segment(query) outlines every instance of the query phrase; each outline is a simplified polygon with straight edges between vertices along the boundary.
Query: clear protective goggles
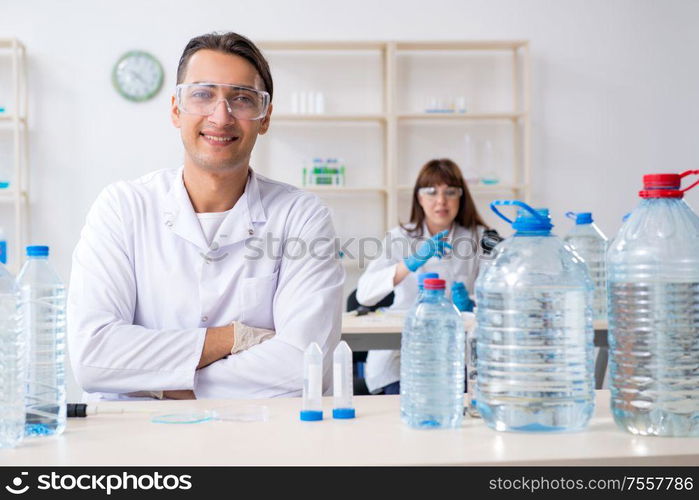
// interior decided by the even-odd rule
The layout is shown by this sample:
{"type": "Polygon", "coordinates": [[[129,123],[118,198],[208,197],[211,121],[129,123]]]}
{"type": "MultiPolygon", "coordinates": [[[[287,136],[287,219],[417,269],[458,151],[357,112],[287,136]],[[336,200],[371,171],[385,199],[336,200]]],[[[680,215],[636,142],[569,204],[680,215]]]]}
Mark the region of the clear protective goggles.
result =
{"type": "Polygon", "coordinates": [[[439,189],[434,186],[426,186],[418,189],[418,194],[428,199],[435,200],[441,191],[447,199],[459,199],[463,193],[463,189],[460,187],[449,186],[443,189],[439,189]]]}
{"type": "Polygon", "coordinates": [[[193,83],[177,84],[176,89],[176,102],[179,110],[184,113],[203,116],[208,116],[214,113],[219,103],[223,100],[229,113],[238,120],[258,120],[266,116],[270,102],[270,96],[268,92],[248,87],[224,84],[202,82],[204,83],[193,83]]]}

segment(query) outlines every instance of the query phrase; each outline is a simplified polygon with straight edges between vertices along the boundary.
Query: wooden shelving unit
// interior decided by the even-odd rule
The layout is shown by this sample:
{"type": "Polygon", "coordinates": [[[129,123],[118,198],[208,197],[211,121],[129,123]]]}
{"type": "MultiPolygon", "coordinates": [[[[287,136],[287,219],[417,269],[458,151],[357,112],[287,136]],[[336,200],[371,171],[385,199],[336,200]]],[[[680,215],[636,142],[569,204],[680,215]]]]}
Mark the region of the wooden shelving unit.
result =
{"type": "MultiPolygon", "coordinates": [[[[7,67],[8,58],[10,62],[10,93],[0,96],[0,104],[6,111],[0,114],[0,134],[11,134],[12,138],[10,151],[4,151],[6,154],[0,156],[0,161],[7,161],[12,165],[0,165],[3,171],[11,174],[9,187],[0,189],[0,204],[11,204],[14,217],[14,227],[12,232],[6,231],[8,260],[7,267],[16,275],[23,260],[22,251],[28,237],[27,225],[29,220],[28,209],[28,132],[27,117],[28,113],[27,96],[26,49],[20,41],[14,38],[0,38],[0,67],[7,67]]],[[[7,229],[6,221],[0,221],[0,225],[7,229]]]]}
{"type": "MultiPolygon", "coordinates": [[[[377,127],[382,149],[381,180],[378,186],[342,186],[305,188],[327,198],[327,202],[332,206],[334,196],[345,194],[363,194],[357,200],[359,213],[363,208],[360,204],[365,195],[375,194],[384,198],[383,231],[388,230],[399,222],[399,196],[410,192],[414,178],[401,160],[401,127],[408,126],[431,127],[435,126],[466,127],[479,127],[484,124],[512,127],[511,140],[512,162],[506,175],[495,185],[474,184],[468,187],[481,200],[488,197],[515,197],[529,201],[531,169],[530,72],[529,44],[527,40],[453,41],[449,42],[409,41],[354,42],[332,41],[270,41],[259,44],[270,60],[272,73],[275,77],[275,61],[287,57],[302,57],[303,63],[290,69],[299,73],[319,71],[311,57],[314,53],[323,59],[317,65],[327,66],[329,61],[341,61],[344,54],[360,58],[363,53],[375,60],[381,60],[374,92],[381,95],[375,109],[364,110],[360,101],[355,113],[339,112],[332,110],[322,114],[293,114],[286,111],[289,103],[277,102],[281,81],[275,82],[275,105],[284,111],[272,115],[272,124],[301,124],[305,127],[330,127],[364,123],[377,127]],[[428,113],[406,108],[398,102],[406,84],[399,74],[403,59],[414,54],[429,54],[430,58],[450,57],[454,54],[469,54],[478,52],[480,56],[492,54],[511,58],[510,75],[506,85],[511,86],[511,109],[488,108],[486,103],[473,112],[428,113]]],[[[285,133],[280,127],[266,140],[273,141],[285,133]]],[[[255,165],[264,175],[268,170],[264,162],[255,165]]],[[[464,78],[463,69],[455,65],[453,72],[464,78]]],[[[360,79],[365,75],[349,74],[344,70],[347,77],[360,79]]],[[[333,92],[332,88],[321,87],[314,90],[333,92]]],[[[338,86],[345,85],[344,81],[338,79],[338,86]]]]}

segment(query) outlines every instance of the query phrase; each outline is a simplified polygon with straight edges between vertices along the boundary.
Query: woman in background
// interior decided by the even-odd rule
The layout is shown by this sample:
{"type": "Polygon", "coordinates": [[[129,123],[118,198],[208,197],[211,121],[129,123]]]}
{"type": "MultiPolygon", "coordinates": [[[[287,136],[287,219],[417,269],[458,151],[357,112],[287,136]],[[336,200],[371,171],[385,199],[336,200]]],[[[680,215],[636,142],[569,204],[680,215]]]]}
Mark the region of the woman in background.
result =
{"type": "MultiPolygon", "coordinates": [[[[478,244],[486,227],[477,210],[458,166],[450,159],[436,159],[428,162],[422,167],[414,186],[410,222],[392,229],[384,243],[382,256],[371,262],[359,280],[356,298],[361,305],[373,306],[393,291],[395,295],[391,310],[407,311],[414,304],[418,291],[418,273],[434,272],[447,281],[447,287],[456,283],[463,283],[471,297],[479,268],[478,244]]],[[[366,386],[372,394],[400,394],[400,351],[374,350],[369,352],[365,370],[366,386]]]]}

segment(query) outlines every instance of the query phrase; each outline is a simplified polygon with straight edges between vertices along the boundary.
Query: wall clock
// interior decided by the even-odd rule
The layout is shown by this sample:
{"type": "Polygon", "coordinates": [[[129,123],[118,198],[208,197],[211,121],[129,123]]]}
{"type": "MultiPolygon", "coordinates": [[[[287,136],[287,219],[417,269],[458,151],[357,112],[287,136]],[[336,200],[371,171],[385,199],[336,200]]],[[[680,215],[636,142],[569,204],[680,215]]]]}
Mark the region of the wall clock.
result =
{"type": "Polygon", "coordinates": [[[163,81],[163,70],[161,65],[155,57],[145,51],[130,51],[120,57],[114,66],[112,74],[112,81],[115,88],[124,98],[137,102],[145,101],[152,98],[161,88],[163,81]]]}

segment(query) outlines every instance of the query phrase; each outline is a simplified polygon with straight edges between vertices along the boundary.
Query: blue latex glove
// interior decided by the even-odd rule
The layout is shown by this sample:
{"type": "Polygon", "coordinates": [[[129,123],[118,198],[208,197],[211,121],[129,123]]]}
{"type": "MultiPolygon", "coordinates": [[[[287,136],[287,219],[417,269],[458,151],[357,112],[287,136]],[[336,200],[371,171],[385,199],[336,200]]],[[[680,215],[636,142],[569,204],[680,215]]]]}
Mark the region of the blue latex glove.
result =
{"type": "Polygon", "coordinates": [[[448,234],[448,230],[441,231],[443,232],[438,233],[422,243],[414,254],[404,259],[404,262],[407,268],[412,272],[414,272],[427,262],[431,258],[435,256],[443,257],[445,253],[445,249],[451,249],[452,246],[444,240],[448,234]]]}
{"type": "Polygon", "coordinates": [[[453,282],[451,291],[452,301],[461,312],[472,312],[474,307],[474,303],[470,298],[466,289],[462,282],[453,282]]]}

